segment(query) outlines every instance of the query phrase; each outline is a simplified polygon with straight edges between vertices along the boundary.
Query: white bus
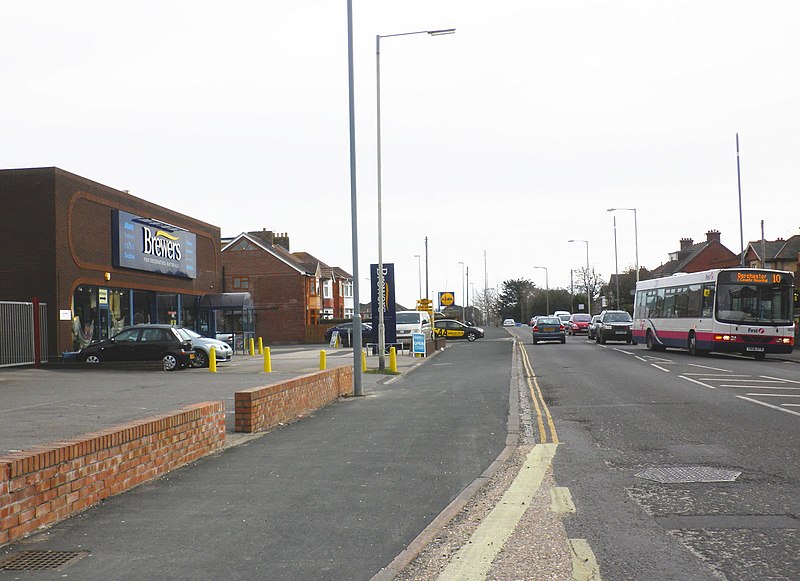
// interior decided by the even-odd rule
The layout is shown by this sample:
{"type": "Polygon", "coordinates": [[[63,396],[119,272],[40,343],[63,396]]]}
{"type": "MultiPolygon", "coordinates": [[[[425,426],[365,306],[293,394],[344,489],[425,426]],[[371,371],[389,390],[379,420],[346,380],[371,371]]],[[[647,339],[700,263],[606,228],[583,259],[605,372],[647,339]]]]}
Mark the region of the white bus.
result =
{"type": "Polygon", "coordinates": [[[636,343],[645,343],[650,350],[662,350],[668,347],[688,349],[693,355],[703,355],[713,351],[749,354],[760,360],[768,354],[791,353],[794,342],[793,307],[793,273],[784,271],[744,268],[727,268],[684,274],[638,282],[636,286],[633,335],[636,343]]]}

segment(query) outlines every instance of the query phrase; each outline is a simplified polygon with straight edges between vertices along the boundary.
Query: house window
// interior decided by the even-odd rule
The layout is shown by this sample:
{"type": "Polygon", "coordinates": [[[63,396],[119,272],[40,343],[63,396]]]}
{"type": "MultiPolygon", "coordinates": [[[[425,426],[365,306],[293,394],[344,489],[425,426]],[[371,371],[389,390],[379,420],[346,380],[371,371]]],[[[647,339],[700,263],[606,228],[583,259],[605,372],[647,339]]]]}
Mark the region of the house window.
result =
{"type": "Polygon", "coordinates": [[[323,298],[328,299],[333,298],[333,293],[332,282],[329,278],[323,281],[323,298]]]}
{"type": "Polygon", "coordinates": [[[353,295],[353,285],[352,281],[348,281],[343,284],[343,296],[347,298],[351,298],[353,295]]]}
{"type": "Polygon", "coordinates": [[[233,276],[233,289],[245,289],[249,288],[249,276],[233,276]]]}

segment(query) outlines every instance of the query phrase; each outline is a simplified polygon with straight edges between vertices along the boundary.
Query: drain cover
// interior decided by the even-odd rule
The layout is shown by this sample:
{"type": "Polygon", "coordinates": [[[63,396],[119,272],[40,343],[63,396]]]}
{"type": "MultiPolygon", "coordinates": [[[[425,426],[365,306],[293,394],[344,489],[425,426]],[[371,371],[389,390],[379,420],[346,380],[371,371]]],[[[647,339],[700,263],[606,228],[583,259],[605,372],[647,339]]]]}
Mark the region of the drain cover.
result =
{"type": "Polygon", "coordinates": [[[49,551],[24,551],[13,555],[0,562],[0,570],[28,571],[41,570],[61,570],[88,555],[89,551],[49,551]]]}
{"type": "Polygon", "coordinates": [[[636,474],[635,476],[641,478],[650,480],[661,483],[687,483],[734,482],[742,472],[709,467],[695,466],[689,466],[687,467],[658,467],[650,468],[636,474]]]}

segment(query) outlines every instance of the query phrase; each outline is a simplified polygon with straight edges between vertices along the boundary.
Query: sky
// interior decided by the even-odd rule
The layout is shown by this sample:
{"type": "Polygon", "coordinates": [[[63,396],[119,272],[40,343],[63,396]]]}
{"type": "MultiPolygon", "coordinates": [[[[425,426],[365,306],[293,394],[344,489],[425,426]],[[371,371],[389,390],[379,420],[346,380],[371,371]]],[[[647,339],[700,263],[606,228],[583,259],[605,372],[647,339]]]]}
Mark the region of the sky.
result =
{"type": "MultiPolygon", "coordinates": [[[[743,240],[760,240],[762,219],[767,240],[800,234],[800,79],[798,72],[800,4],[793,0],[579,1],[353,0],[358,248],[361,303],[368,300],[369,263],[378,263],[376,36],[456,27],[454,35],[421,34],[381,39],[381,138],[383,262],[395,264],[397,301],[413,308],[418,293],[452,291],[460,305],[467,271],[475,294],[511,279],[529,279],[539,286],[569,288],[571,270],[590,264],[606,281],[615,271],[614,215],[619,271],[635,264],[634,211],[607,212],[608,208],[637,208],[639,264],[651,269],[666,261],[683,237],[702,242],[708,229],[720,230],[722,244],[739,253],[740,233],[736,138],[739,134],[743,240]]],[[[166,0],[125,3],[79,0],[0,1],[0,47],[3,87],[0,97],[0,168],[57,167],[221,227],[223,236],[264,229],[288,233],[292,247],[353,273],[348,115],[347,17],[345,0],[244,1],[166,0]]]]}

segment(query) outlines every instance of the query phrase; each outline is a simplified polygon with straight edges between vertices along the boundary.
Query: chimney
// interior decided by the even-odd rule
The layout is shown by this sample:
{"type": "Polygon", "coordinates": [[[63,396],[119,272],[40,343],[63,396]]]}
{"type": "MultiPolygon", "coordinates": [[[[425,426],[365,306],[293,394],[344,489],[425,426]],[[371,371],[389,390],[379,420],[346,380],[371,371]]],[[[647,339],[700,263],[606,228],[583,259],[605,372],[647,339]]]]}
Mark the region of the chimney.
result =
{"type": "Polygon", "coordinates": [[[720,239],[721,235],[719,231],[717,230],[710,230],[706,233],[707,241],[708,242],[715,242],[720,243],[720,239]]]}
{"type": "Polygon", "coordinates": [[[288,233],[279,233],[275,235],[273,244],[283,247],[287,252],[290,252],[290,243],[288,233]]]}
{"type": "Polygon", "coordinates": [[[681,251],[685,250],[693,245],[693,239],[689,238],[684,238],[680,239],[680,249],[681,251]]]}

